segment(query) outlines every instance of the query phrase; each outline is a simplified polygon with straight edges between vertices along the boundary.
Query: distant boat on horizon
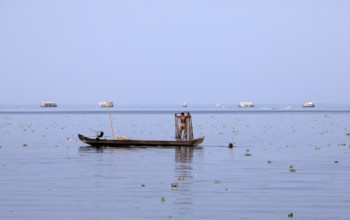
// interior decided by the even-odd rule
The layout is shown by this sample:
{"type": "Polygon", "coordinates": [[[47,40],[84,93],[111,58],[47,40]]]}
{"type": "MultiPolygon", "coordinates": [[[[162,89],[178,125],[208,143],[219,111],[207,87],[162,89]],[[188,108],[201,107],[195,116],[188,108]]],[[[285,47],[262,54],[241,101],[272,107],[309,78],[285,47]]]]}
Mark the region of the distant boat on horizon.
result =
{"type": "Polygon", "coordinates": [[[222,109],[225,108],[225,105],[221,104],[216,104],[216,108],[222,109]]]}
{"type": "Polygon", "coordinates": [[[254,103],[252,102],[240,102],[239,107],[255,107],[254,103]]]}
{"type": "Polygon", "coordinates": [[[102,107],[113,107],[114,106],[113,102],[109,101],[101,101],[100,103],[99,101],[99,106],[102,107]]]}
{"type": "Polygon", "coordinates": [[[302,107],[315,107],[315,103],[313,102],[305,102],[302,107]]]}
{"type": "Polygon", "coordinates": [[[49,102],[43,101],[45,102],[41,102],[43,103],[39,106],[42,107],[57,107],[57,104],[54,102],[49,102]]]}

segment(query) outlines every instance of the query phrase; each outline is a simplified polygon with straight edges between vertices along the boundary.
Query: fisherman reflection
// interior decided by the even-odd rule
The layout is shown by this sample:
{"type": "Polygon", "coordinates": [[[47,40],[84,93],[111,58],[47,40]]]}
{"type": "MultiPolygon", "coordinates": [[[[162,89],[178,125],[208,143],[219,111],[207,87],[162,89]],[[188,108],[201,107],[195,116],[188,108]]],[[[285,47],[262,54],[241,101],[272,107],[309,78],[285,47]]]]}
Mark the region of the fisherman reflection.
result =
{"type": "Polygon", "coordinates": [[[177,180],[179,187],[172,189],[176,191],[175,199],[174,203],[175,207],[177,213],[184,215],[191,213],[193,208],[193,196],[194,198],[193,191],[193,161],[194,147],[177,147],[175,150],[175,177],[177,180]]]}
{"type": "Polygon", "coordinates": [[[188,163],[192,162],[193,155],[194,149],[194,147],[177,147],[176,150],[176,154],[175,161],[177,162],[188,163]]]}

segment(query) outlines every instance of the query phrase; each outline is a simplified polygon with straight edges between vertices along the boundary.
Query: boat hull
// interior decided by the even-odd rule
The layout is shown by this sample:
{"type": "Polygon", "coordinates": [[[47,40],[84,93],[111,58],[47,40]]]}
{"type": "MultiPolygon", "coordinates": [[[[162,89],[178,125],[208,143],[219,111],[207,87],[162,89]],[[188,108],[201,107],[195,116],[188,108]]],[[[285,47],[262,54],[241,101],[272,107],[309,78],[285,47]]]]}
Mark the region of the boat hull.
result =
{"type": "Polygon", "coordinates": [[[79,139],[86,144],[93,146],[104,146],[115,147],[136,146],[173,146],[186,147],[196,146],[202,143],[205,137],[201,137],[197,139],[191,140],[172,140],[174,141],[168,140],[120,140],[104,139],[90,138],[80,134],[78,134],[79,139]]]}

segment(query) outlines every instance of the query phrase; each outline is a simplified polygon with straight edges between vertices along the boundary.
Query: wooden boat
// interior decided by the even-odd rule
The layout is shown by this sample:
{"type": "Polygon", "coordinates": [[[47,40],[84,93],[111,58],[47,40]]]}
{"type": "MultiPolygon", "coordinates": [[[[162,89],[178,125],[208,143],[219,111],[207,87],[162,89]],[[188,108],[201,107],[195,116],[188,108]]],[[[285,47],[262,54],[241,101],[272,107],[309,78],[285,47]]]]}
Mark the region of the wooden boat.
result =
{"type": "Polygon", "coordinates": [[[170,146],[189,147],[196,146],[202,143],[205,137],[201,137],[197,139],[191,140],[138,140],[132,139],[124,140],[110,139],[94,138],[90,138],[80,134],[78,134],[79,139],[83,142],[89,145],[94,146],[108,146],[112,147],[133,146],[170,146]]]}

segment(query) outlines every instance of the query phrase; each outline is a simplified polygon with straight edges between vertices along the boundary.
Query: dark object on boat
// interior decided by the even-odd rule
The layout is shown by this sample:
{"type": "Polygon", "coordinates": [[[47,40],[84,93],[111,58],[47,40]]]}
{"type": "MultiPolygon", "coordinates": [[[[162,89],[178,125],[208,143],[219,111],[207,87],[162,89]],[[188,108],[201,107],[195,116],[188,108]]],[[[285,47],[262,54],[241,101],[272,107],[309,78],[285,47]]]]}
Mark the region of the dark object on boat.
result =
{"type": "Polygon", "coordinates": [[[96,133],[96,140],[99,140],[102,136],[103,138],[104,132],[103,131],[98,131],[94,132],[96,133]]]}
{"type": "Polygon", "coordinates": [[[126,140],[108,139],[90,138],[80,134],[78,134],[79,139],[83,142],[89,145],[94,146],[108,146],[112,147],[139,146],[180,146],[182,147],[189,146],[187,147],[196,146],[202,143],[205,137],[201,137],[193,140],[136,140],[130,139],[126,140]]]}
{"type": "Polygon", "coordinates": [[[228,148],[233,148],[235,146],[231,143],[229,143],[228,146],[228,148]]]}
{"type": "Polygon", "coordinates": [[[103,137],[104,133],[103,131],[96,131],[96,138],[100,138],[103,137]]]}

